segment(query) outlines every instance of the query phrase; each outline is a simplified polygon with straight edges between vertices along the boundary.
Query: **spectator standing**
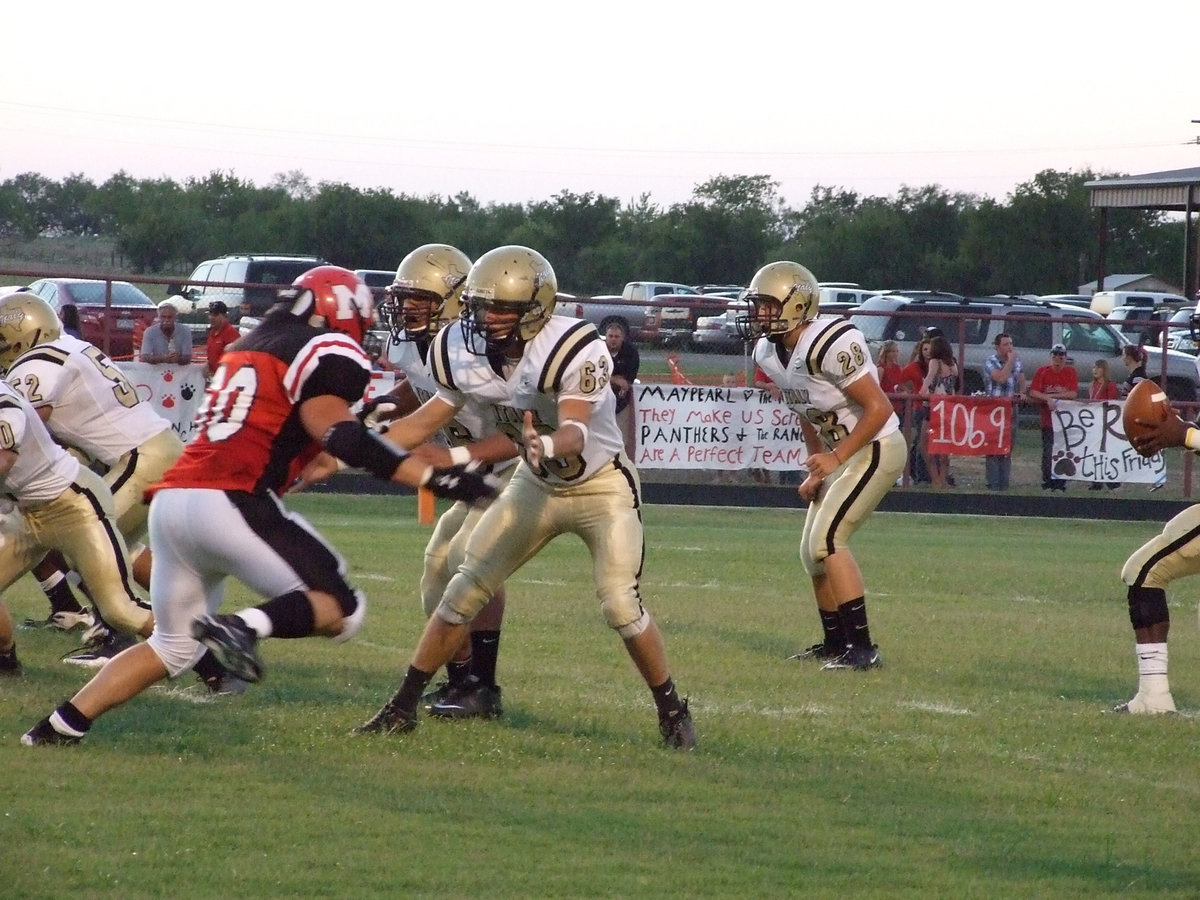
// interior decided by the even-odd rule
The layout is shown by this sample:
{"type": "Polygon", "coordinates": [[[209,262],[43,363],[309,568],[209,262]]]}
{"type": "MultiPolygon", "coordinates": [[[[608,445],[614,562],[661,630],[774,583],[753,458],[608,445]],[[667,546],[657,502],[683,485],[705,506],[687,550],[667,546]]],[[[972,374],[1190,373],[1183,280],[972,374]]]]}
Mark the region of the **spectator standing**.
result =
{"type": "Polygon", "coordinates": [[[214,373],[227,346],[240,336],[237,328],[230,322],[228,306],[222,301],[217,300],[210,303],[208,308],[209,322],[206,344],[205,378],[211,378],[214,373]]]}
{"type": "Polygon", "coordinates": [[[1052,412],[1061,399],[1077,400],[1078,392],[1078,375],[1074,367],[1067,364],[1067,350],[1061,342],[1051,347],[1051,363],[1037,369],[1029,393],[1030,397],[1038,402],[1041,422],[1042,450],[1042,489],[1066,492],[1066,480],[1053,477],[1052,465],[1054,434],[1052,412]]]}
{"type": "Polygon", "coordinates": [[[1011,455],[1016,436],[1017,416],[1017,405],[1025,394],[1026,382],[1020,359],[1014,348],[1011,335],[1003,332],[994,337],[995,352],[985,361],[985,387],[988,396],[1010,398],[1012,402],[1010,450],[1007,454],[987,455],[985,463],[987,489],[995,491],[1007,490],[1011,480],[1011,455]]]}
{"type": "Polygon", "coordinates": [[[63,333],[75,338],[82,340],[82,336],[78,309],[75,304],[67,303],[69,304],[63,304],[59,311],[59,317],[61,321],[63,333]]]}
{"type": "MultiPolygon", "coordinates": [[[[912,399],[912,418],[911,445],[907,456],[911,483],[928,483],[932,480],[925,460],[926,455],[928,408],[927,402],[919,399],[912,399]]],[[[908,364],[901,371],[898,386],[905,391],[914,394],[919,394],[929,366],[930,338],[923,338],[913,347],[908,364]]]]}
{"type": "MultiPolygon", "coordinates": [[[[876,361],[881,389],[889,395],[899,392],[903,377],[904,369],[899,363],[899,344],[893,340],[887,340],[881,345],[876,361]]],[[[891,404],[899,419],[903,420],[904,412],[904,402],[893,398],[891,404]]]]}
{"type": "Polygon", "coordinates": [[[158,317],[155,323],[148,327],[143,335],[140,351],[140,358],[142,362],[157,364],[185,365],[191,362],[192,352],[192,341],[190,329],[178,325],[178,309],[170,299],[161,302],[158,306],[158,317]]]}
{"type": "MultiPolygon", "coordinates": [[[[1089,391],[1089,401],[1093,402],[1114,401],[1119,399],[1119,390],[1116,383],[1110,380],[1107,360],[1098,358],[1093,367],[1092,379],[1089,391]]],[[[1097,491],[1102,489],[1106,484],[1111,491],[1119,488],[1119,482],[1107,482],[1103,486],[1099,481],[1089,485],[1089,490],[1097,491]]]]}
{"type": "MultiPolygon", "coordinates": [[[[929,351],[928,368],[920,389],[921,396],[948,395],[957,391],[958,367],[949,344],[945,337],[939,334],[929,339],[929,351]]],[[[928,449],[929,436],[927,428],[922,437],[922,448],[933,488],[943,488],[948,486],[949,468],[949,456],[942,454],[929,454],[928,449]]]]}
{"type": "Polygon", "coordinates": [[[1147,379],[1146,365],[1147,361],[1147,353],[1143,347],[1132,345],[1126,345],[1122,355],[1123,363],[1130,372],[1123,387],[1122,396],[1126,396],[1136,384],[1147,379]]]}
{"type": "Polygon", "coordinates": [[[633,389],[640,367],[640,357],[637,349],[629,339],[624,327],[619,322],[613,322],[606,327],[604,338],[613,362],[610,385],[616,397],[616,418],[623,437],[626,454],[631,460],[636,460],[635,406],[633,389]]]}

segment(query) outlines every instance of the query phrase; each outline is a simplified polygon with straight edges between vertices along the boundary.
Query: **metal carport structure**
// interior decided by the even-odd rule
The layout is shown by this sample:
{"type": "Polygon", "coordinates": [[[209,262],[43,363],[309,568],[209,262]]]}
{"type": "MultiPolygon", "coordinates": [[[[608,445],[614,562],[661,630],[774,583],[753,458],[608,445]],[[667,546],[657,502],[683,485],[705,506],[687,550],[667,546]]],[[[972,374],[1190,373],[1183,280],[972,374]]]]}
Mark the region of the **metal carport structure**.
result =
{"type": "Polygon", "coordinates": [[[1090,206],[1101,210],[1098,259],[1097,290],[1103,290],[1106,271],[1106,256],[1108,229],[1108,209],[1113,208],[1130,208],[1180,212],[1184,213],[1184,260],[1183,283],[1185,294],[1194,301],[1200,299],[1200,245],[1193,216],[1200,208],[1200,167],[1189,168],[1100,180],[1084,183],[1090,193],[1090,206]]]}

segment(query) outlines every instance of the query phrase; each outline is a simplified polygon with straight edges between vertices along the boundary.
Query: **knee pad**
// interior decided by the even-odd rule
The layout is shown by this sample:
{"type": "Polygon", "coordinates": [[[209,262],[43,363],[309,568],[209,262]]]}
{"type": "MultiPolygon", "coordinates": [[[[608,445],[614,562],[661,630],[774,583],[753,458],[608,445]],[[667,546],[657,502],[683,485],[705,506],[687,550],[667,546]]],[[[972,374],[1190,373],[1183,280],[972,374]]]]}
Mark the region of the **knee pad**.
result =
{"type": "Polygon", "coordinates": [[[651,620],[648,613],[644,609],[638,619],[631,623],[614,629],[623,639],[628,640],[637,636],[646,630],[649,625],[651,620]]]}
{"type": "Polygon", "coordinates": [[[434,611],[444,621],[452,625],[461,625],[469,623],[489,601],[491,596],[487,589],[472,576],[460,570],[451,578],[444,595],[434,611]]]}
{"type": "Polygon", "coordinates": [[[1166,600],[1165,590],[1158,588],[1152,588],[1132,586],[1128,588],[1128,600],[1130,620],[1134,629],[1140,629],[1163,623],[1169,622],[1169,612],[1166,600]]]}
{"type": "Polygon", "coordinates": [[[420,584],[420,589],[422,604],[426,617],[433,615],[447,588],[451,573],[447,564],[447,559],[445,555],[432,555],[426,554],[420,584]]]}
{"type": "MultiPolygon", "coordinates": [[[[352,639],[361,629],[365,616],[367,604],[365,594],[359,590],[353,590],[353,596],[355,603],[354,609],[344,616],[340,633],[331,639],[333,643],[344,643],[352,639]]],[[[339,597],[339,603],[345,613],[345,606],[339,597]]]]}

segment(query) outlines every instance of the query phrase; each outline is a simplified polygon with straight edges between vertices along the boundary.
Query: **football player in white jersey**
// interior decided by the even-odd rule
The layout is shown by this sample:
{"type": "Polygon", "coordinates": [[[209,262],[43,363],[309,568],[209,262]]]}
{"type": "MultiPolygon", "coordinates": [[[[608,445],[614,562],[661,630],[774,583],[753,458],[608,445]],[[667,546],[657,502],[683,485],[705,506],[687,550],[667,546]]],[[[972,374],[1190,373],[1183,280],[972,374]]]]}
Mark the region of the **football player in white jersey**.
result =
{"type": "Polygon", "coordinates": [[[455,653],[472,620],[509,576],[560,533],[579,534],[591,553],[598,600],[606,622],[616,630],[655,699],[661,735],[669,747],[686,751],[695,747],[695,733],[687,704],[673,685],[660,632],[643,605],[639,591],[643,553],[640,484],[615,419],[615,396],[610,388],[611,360],[604,342],[592,324],[553,315],[557,284],[551,265],[538,252],[518,245],[492,249],[473,264],[463,292],[464,314],[459,328],[443,329],[433,344],[431,367],[439,386],[436,402],[460,410],[472,399],[487,404],[497,429],[519,446],[523,457],[507,485],[470,532],[463,560],[430,618],[399,691],[358,731],[384,733],[410,731],[417,724],[417,704],[433,673],[455,653]]]}
{"type": "Polygon", "coordinates": [[[823,640],[793,657],[824,659],[826,669],[867,669],[880,665],[881,658],[869,634],[863,577],[849,548],[849,539],[875,508],[903,470],[907,450],[897,416],[882,389],[863,334],[842,318],[818,318],[818,286],[811,272],[795,262],[768,263],[755,274],[744,297],[751,304],[747,315],[739,317],[738,326],[743,338],[756,340],[754,362],[780,387],[785,403],[798,414],[808,453],[805,465],[809,474],[799,488],[800,496],[809,503],[801,543],[801,559],[811,581],[824,633],[823,640]]]}
{"type": "MultiPolygon", "coordinates": [[[[0,367],[6,369],[6,380],[31,403],[58,442],[81,452],[87,461],[104,469],[103,479],[113,494],[117,525],[130,550],[133,577],[144,589],[149,587],[150,551],[144,544],[148,514],[144,491],[157,482],[184,450],[170,423],[139,397],[134,386],[103,352],[89,343],[64,333],[53,309],[40,297],[26,291],[0,299],[0,367]]],[[[97,628],[89,645],[65,660],[90,667],[97,667],[129,643],[107,627],[97,628]]],[[[43,586],[66,568],[60,555],[53,553],[33,569],[43,586]]],[[[52,609],[49,622],[58,614],[52,609]]]]}
{"type": "MultiPolygon", "coordinates": [[[[71,566],[81,574],[105,620],[125,634],[150,635],[154,620],[149,608],[137,600],[132,586],[127,550],[115,523],[112,493],[99,477],[53,440],[34,408],[5,382],[0,380],[0,493],[16,503],[21,516],[21,527],[8,535],[0,549],[0,592],[8,588],[54,548],[61,551],[71,566]]],[[[0,602],[0,671],[18,675],[11,616],[0,602]]]]}
{"type": "MultiPolygon", "coordinates": [[[[392,391],[369,402],[362,411],[366,418],[388,423],[394,441],[411,450],[442,432],[448,446],[435,455],[427,448],[426,457],[433,465],[449,465],[451,459],[469,452],[473,458],[490,465],[493,475],[506,482],[513,470],[518,451],[511,439],[496,431],[494,415],[474,402],[458,407],[433,398],[439,387],[430,370],[430,345],[446,325],[457,325],[461,309],[461,293],[472,262],[461,250],[445,244],[426,244],[412,251],[399,263],[394,281],[379,308],[380,318],[389,326],[390,336],[385,352],[389,364],[404,375],[392,391]]],[[[426,712],[445,718],[493,717],[502,714],[501,693],[495,677],[506,596],[503,584],[471,624],[469,638],[446,666],[448,679],[424,697],[426,712]]],[[[482,514],[484,506],[456,503],[440,517],[425,551],[420,589],[425,615],[432,615],[453,573],[461,562],[467,538],[482,514]]]]}

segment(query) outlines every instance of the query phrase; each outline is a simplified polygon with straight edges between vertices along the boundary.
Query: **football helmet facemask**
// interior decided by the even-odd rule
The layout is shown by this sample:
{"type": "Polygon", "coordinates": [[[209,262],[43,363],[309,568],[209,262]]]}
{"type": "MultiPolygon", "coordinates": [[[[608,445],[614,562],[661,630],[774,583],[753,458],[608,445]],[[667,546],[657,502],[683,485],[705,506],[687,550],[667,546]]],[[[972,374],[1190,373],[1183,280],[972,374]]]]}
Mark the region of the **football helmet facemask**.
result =
{"type": "Polygon", "coordinates": [[[557,279],[549,262],[538,252],[518,244],[494,249],[480,257],[470,269],[462,295],[464,314],[461,320],[465,341],[471,352],[480,355],[505,351],[516,344],[529,341],[541,331],[553,313],[557,291],[557,279]]]}
{"type": "Polygon", "coordinates": [[[458,319],[461,312],[461,292],[472,263],[465,253],[452,246],[444,244],[426,244],[410,252],[399,264],[393,284],[386,289],[378,310],[380,319],[389,329],[394,342],[428,340],[448,322],[458,319]]]}
{"type": "Polygon", "coordinates": [[[292,285],[279,291],[279,299],[290,304],[289,311],[315,327],[325,327],[349,335],[361,346],[374,319],[374,302],[370,288],[353,272],[337,266],[326,265],[313,268],[296,278],[292,285]]]}
{"type": "Polygon", "coordinates": [[[781,261],[767,264],[755,274],[742,298],[749,304],[747,312],[736,319],[738,334],[745,340],[752,340],[762,336],[774,341],[815,318],[818,312],[819,289],[815,276],[805,266],[789,261],[781,261]]]}
{"type": "Polygon", "coordinates": [[[19,357],[33,347],[56,339],[62,335],[62,324],[54,310],[43,298],[29,291],[17,291],[0,298],[0,370],[7,371],[19,357]]]}

